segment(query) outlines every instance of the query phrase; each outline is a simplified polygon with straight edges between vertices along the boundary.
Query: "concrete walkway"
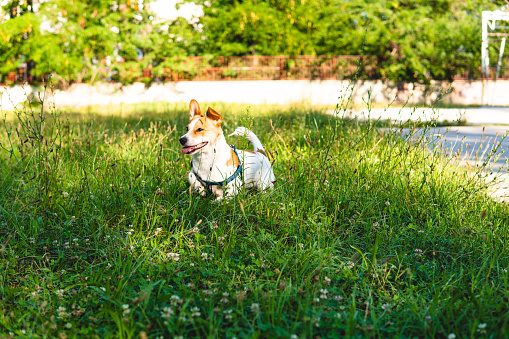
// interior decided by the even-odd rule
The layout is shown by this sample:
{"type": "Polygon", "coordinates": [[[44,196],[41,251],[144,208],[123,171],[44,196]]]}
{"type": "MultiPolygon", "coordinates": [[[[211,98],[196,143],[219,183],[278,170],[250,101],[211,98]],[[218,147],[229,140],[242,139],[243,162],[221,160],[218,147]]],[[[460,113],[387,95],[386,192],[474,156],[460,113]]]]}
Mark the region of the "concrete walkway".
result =
{"type": "Polygon", "coordinates": [[[438,109],[424,108],[415,108],[406,107],[402,108],[390,108],[386,109],[374,108],[370,110],[364,109],[352,112],[350,115],[362,119],[402,121],[419,121],[456,122],[460,120],[470,125],[491,125],[502,124],[509,125],[509,107],[492,107],[470,108],[442,108],[438,109]]]}
{"type": "MultiPolygon", "coordinates": [[[[447,155],[459,153],[459,158],[465,165],[474,167],[481,166],[486,163],[484,171],[487,181],[492,183],[492,195],[495,199],[509,201],[509,172],[508,168],[509,156],[509,137],[505,137],[509,131],[509,107],[483,107],[479,108],[450,108],[446,109],[410,108],[366,109],[351,112],[350,116],[363,120],[367,119],[378,120],[390,120],[396,122],[402,122],[411,121],[418,122],[435,121],[447,124],[449,121],[453,126],[460,120],[470,126],[461,126],[439,127],[418,130],[417,134],[425,133],[429,141],[429,148],[439,148],[447,155]],[[488,155],[493,148],[493,154],[488,155]]],[[[409,130],[404,128],[403,135],[408,134],[409,130]]]]}
{"type": "MultiPolygon", "coordinates": [[[[481,126],[464,126],[438,127],[426,129],[417,129],[414,137],[417,138],[424,133],[428,140],[428,145],[430,149],[438,149],[447,156],[459,154],[458,158],[461,163],[476,170],[476,172],[481,171],[486,181],[490,183],[492,196],[494,198],[501,201],[509,201],[509,175],[508,171],[509,153],[509,137],[505,137],[509,131],[509,125],[494,125],[485,127],[481,126]]],[[[411,132],[409,129],[403,129],[402,134],[404,136],[411,132]]]]}

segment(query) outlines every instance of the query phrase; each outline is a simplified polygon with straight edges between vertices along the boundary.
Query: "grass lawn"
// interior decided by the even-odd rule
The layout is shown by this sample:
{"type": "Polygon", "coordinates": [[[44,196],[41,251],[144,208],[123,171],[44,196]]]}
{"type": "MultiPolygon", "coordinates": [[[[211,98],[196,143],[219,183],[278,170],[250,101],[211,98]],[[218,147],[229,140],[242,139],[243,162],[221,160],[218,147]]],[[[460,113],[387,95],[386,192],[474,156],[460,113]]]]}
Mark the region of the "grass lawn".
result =
{"type": "MultiPolygon", "coordinates": [[[[7,150],[0,152],[0,337],[249,338],[427,337],[509,337],[508,206],[490,199],[482,182],[449,160],[394,135],[381,133],[371,124],[334,118],[313,107],[254,106],[248,110],[240,105],[210,104],[224,117],[223,128],[227,134],[240,125],[251,127],[275,158],[276,188],[270,192],[245,192],[221,204],[189,194],[186,173],[190,168],[190,158],[180,154],[179,137],[184,134],[188,116],[187,105],[153,104],[66,112],[49,118],[32,132],[11,116],[1,125],[0,140],[7,150]]],[[[251,149],[245,140],[226,138],[242,149],[251,149]]],[[[27,111],[20,116],[28,120],[27,111]]]]}

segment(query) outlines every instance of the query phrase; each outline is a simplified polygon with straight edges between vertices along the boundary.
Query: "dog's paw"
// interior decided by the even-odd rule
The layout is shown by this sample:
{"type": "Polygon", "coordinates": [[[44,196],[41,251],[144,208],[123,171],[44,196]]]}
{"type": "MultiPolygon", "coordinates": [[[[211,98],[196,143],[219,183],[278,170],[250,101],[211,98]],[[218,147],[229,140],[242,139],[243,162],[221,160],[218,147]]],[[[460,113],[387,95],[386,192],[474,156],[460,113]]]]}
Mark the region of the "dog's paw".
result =
{"type": "Polygon", "coordinates": [[[243,127],[237,127],[234,132],[229,135],[230,136],[235,136],[246,137],[249,133],[250,132],[247,128],[243,127]]]}

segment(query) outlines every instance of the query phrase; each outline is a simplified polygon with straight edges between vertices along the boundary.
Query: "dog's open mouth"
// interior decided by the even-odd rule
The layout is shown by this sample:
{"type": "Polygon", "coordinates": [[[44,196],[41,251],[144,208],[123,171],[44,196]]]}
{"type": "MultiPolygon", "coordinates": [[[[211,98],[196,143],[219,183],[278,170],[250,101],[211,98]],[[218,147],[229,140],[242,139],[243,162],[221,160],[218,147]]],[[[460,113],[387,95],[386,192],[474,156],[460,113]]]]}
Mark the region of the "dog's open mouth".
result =
{"type": "Polygon", "coordinates": [[[189,154],[200,149],[209,143],[207,142],[203,142],[201,143],[193,146],[183,147],[182,149],[182,153],[185,154],[189,154]]]}

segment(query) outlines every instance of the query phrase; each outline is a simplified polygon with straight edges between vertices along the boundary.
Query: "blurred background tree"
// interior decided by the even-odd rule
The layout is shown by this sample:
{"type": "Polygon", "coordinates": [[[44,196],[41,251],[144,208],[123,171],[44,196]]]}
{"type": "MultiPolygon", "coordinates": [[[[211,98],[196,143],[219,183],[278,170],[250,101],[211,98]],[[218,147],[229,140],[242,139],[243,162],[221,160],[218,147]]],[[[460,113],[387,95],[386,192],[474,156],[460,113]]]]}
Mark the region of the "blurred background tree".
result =
{"type": "Polygon", "coordinates": [[[427,82],[431,79],[450,80],[459,73],[468,72],[471,77],[479,76],[481,29],[481,11],[495,9],[505,4],[505,0],[397,0],[387,1],[365,0],[236,0],[204,0],[188,1],[202,6],[203,16],[190,20],[182,18],[166,19],[151,10],[149,0],[48,0],[6,0],[0,18],[0,78],[24,65],[35,77],[50,73],[65,87],[72,81],[94,82],[100,79],[117,80],[127,84],[143,76],[142,69],[151,69],[153,74],[161,75],[164,68],[181,69],[189,66],[179,61],[178,57],[202,55],[212,59],[218,56],[268,55],[370,55],[376,58],[375,77],[397,81],[427,82]]]}

